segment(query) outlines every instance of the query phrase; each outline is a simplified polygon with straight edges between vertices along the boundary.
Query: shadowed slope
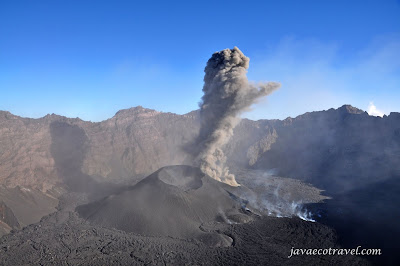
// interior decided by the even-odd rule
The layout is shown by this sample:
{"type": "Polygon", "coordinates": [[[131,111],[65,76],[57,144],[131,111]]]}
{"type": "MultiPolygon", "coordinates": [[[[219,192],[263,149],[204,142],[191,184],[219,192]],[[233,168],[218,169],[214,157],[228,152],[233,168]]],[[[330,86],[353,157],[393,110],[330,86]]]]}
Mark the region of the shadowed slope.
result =
{"type": "Polygon", "coordinates": [[[125,231],[148,235],[169,236],[183,238],[195,237],[212,245],[224,245],[212,235],[203,232],[200,226],[223,222],[228,223],[251,220],[251,217],[243,213],[241,200],[231,195],[241,188],[234,188],[214,180],[202,173],[200,169],[188,166],[169,166],[160,169],[137,184],[130,189],[110,196],[96,202],[78,207],[77,211],[85,218],[94,223],[104,226],[117,228],[125,231]]]}

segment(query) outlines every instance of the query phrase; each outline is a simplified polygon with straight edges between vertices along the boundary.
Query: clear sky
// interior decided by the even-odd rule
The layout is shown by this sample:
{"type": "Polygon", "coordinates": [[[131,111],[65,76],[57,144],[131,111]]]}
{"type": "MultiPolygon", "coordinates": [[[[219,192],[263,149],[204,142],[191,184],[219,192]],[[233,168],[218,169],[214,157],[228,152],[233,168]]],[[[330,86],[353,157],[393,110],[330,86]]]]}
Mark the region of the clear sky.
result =
{"type": "Polygon", "coordinates": [[[204,68],[209,57],[216,51],[237,46],[250,58],[249,79],[256,81],[279,81],[283,86],[267,99],[253,106],[253,110],[243,116],[254,119],[293,117],[308,111],[336,108],[344,104],[350,104],[364,110],[369,109],[388,114],[392,111],[400,112],[400,0],[356,1],[251,1],[101,1],[97,0],[39,1],[0,0],[0,110],[7,110],[17,115],[36,118],[52,113],[94,121],[99,121],[112,117],[118,110],[139,105],[161,111],[183,114],[198,108],[202,92],[204,68]]]}

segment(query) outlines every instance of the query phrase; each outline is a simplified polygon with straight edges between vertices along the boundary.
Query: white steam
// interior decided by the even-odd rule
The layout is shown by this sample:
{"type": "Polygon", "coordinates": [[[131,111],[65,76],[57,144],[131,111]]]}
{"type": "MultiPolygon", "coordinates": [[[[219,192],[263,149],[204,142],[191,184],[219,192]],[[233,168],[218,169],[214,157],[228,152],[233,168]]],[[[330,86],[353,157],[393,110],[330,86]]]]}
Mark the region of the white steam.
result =
{"type": "Polygon", "coordinates": [[[316,221],[312,219],[311,213],[305,209],[303,203],[300,201],[294,201],[289,199],[283,195],[280,194],[280,186],[278,185],[272,195],[262,195],[258,200],[257,204],[260,211],[267,212],[269,216],[282,217],[292,217],[296,216],[304,220],[314,222],[316,221]]]}
{"type": "Polygon", "coordinates": [[[367,111],[370,116],[377,116],[382,117],[384,116],[384,112],[383,112],[376,107],[373,102],[370,102],[368,107],[368,111],[367,111]]]}
{"type": "Polygon", "coordinates": [[[244,179],[240,179],[253,193],[246,193],[240,196],[246,199],[251,207],[262,213],[267,214],[270,216],[279,217],[298,217],[307,221],[315,222],[311,213],[303,205],[310,202],[310,200],[303,202],[302,199],[306,195],[302,195],[303,192],[308,193],[315,190],[307,185],[294,182],[289,179],[275,176],[272,171],[261,173],[261,170],[254,173],[246,173],[249,175],[244,179]],[[296,187],[302,191],[299,195],[296,190],[295,192],[296,187]]]}

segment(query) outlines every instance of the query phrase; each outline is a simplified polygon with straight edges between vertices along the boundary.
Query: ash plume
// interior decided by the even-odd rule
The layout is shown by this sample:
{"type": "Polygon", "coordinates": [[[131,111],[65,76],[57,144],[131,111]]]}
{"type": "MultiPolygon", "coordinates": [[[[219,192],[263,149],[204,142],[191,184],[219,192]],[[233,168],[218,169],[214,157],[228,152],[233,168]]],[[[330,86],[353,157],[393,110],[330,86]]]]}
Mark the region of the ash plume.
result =
{"type": "Polygon", "coordinates": [[[236,46],[232,49],[227,49],[214,53],[208,61],[204,71],[205,71],[202,102],[200,104],[200,109],[201,125],[198,143],[200,144],[200,150],[197,159],[200,165],[202,172],[217,180],[233,186],[238,186],[234,176],[229,173],[229,169],[225,166],[226,158],[221,148],[226,144],[233,134],[233,130],[239,121],[238,115],[246,110],[260,98],[269,94],[280,87],[280,83],[270,82],[266,83],[260,82],[256,84],[249,83],[246,75],[249,64],[249,58],[244,55],[236,46]]]}

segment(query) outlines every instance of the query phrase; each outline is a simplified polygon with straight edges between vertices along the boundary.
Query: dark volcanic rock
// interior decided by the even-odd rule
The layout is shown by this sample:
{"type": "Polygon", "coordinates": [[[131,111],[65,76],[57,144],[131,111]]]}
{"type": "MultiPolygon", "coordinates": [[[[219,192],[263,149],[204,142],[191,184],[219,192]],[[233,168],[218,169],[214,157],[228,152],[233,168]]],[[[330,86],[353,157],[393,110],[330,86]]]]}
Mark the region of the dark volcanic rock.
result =
{"type": "Polygon", "coordinates": [[[6,232],[10,230],[8,229],[19,229],[20,227],[20,225],[12,210],[2,201],[0,201],[0,227],[6,232]]]}
{"type": "Polygon", "coordinates": [[[129,232],[152,236],[167,236],[183,238],[195,237],[212,245],[223,246],[232,242],[227,237],[209,233],[199,228],[204,225],[220,222],[228,223],[253,220],[250,216],[245,214],[243,210],[243,202],[233,196],[236,190],[244,190],[240,187],[236,188],[217,181],[203,174],[200,169],[189,166],[180,165],[164,167],[147,177],[131,188],[119,193],[107,197],[99,201],[78,207],[77,211],[86,219],[95,224],[111,228],[115,228],[129,232]]]}
{"type": "Polygon", "coordinates": [[[39,223],[26,227],[22,230],[14,232],[0,239],[0,261],[2,265],[28,265],[32,264],[43,265],[178,265],[368,265],[368,262],[355,256],[295,256],[289,258],[291,247],[308,248],[338,248],[335,235],[332,229],[317,223],[312,223],[297,219],[265,217],[257,219],[250,223],[225,225],[216,229],[221,233],[233,239],[233,245],[228,247],[214,247],[193,239],[179,239],[168,237],[149,237],[101,227],[88,223],[73,212],[75,199],[79,194],[67,194],[62,197],[59,211],[43,218],[39,223]]]}

